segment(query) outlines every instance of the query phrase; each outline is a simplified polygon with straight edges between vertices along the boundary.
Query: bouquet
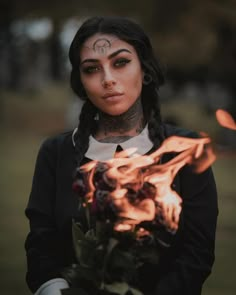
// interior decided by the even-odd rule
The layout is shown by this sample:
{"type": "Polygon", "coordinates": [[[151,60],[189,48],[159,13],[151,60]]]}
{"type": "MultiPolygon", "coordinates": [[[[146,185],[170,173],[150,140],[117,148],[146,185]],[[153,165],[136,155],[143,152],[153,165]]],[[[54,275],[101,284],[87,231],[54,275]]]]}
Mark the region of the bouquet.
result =
{"type": "Polygon", "coordinates": [[[142,156],[136,153],[136,149],[130,149],[117,153],[114,158],[104,162],[92,161],[77,169],[73,187],[85,212],[88,226],[88,230],[84,233],[80,224],[73,220],[72,229],[74,247],[78,263],[74,265],[64,273],[64,277],[70,282],[72,288],[62,291],[62,295],[99,294],[127,294],[139,295],[143,294],[137,284],[137,275],[140,268],[146,263],[159,264],[160,247],[169,247],[172,239],[177,230],[180,217],[182,198],[170,187],[176,174],[185,164],[193,164],[197,173],[205,170],[215,159],[211,148],[204,148],[211,140],[207,137],[195,139],[172,136],[164,141],[161,147],[152,154],[142,156]],[[161,160],[165,153],[175,153],[175,157],[163,164],[161,160]]]}

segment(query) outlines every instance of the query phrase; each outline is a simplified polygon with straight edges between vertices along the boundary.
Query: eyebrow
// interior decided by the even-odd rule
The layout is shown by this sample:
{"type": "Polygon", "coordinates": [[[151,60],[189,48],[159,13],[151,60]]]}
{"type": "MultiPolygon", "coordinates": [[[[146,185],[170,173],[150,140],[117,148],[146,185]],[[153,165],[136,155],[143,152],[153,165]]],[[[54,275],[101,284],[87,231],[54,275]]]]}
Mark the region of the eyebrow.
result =
{"type": "MultiPolygon", "coordinates": [[[[108,56],[108,59],[111,59],[117,55],[122,52],[127,52],[131,54],[133,53],[127,49],[120,49],[112,53],[108,56]]],[[[85,59],[85,60],[81,62],[81,65],[87,62],[97,62],[100,60],[96,59],[85,59]]]]}

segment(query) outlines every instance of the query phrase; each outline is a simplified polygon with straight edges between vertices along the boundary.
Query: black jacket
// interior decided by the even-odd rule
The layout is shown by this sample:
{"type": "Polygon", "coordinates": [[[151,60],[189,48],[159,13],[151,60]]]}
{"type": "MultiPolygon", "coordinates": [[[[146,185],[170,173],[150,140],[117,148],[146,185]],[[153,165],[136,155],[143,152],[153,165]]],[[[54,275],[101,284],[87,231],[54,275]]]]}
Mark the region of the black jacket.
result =
{"type": "MultiPolygon", "coordinates": [[[[25,245],[27,256],[28,268],[26,278],[27,284],[33,293],[39,286],[48,280],[61,276],[61,270],[75,261],[75,257],[72,245],[71,226],[72,217],[83,219],[78,210],[78,200],[72,191],[73,173],[76,167],[74,147],[72,143],[72,131],[47,139],[42,145],[38,154],[29,201],[25,212],[30,222],[30,231],[27,237],[25,245]]],[[[203,283],[210,273],[214,260],[214,250],[216,223],[218,212],[216,187],[211,168],[200,174],[196,174],[191,171],[191,167],[185,165],[179,172],[173,183],[175,189],[183,199],[183,207],[181,215],[181,221],[178,232],[169,248],[163,250],[158,268],[149,264],[140,271],[140,286],[145,294],[170,295],[200,295],[203,283]]],[[[174,134],[187,137],[195,137],[195,134],[182,129],[166,126],[166,137],[174,134]]],[[[168,160],[171,155],[167,155],[165,160],[168,160]]],[[[83,163],[89,160],[85,158],[83,163]]]]}

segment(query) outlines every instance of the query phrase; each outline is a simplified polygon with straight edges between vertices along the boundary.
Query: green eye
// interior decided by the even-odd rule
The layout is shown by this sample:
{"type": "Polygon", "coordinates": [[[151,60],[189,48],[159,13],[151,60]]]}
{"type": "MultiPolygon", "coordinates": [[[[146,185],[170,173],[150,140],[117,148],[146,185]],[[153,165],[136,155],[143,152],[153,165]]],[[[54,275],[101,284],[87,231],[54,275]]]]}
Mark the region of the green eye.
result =
{"type": "Polygon", "coordinates": [[[83,72],[89,74],[94,73],[99,71],[99,67],[97,66],[87,66],[89,67],[85,67],[83,70],[83,72]]]}
{"type": "Polygon", "coordinates": [[[120,67],[124,66],[130,62],[131,60],[125,58],[121,58],[115,61],[115,65],[116,67],[120,67]]]}

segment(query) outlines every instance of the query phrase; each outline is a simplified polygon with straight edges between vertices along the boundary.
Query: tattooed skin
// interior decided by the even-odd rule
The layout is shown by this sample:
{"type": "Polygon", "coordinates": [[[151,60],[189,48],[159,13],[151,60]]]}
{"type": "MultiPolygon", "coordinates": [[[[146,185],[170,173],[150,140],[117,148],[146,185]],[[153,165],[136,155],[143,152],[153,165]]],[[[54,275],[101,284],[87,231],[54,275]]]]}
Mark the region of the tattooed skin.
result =
{"type": "Polygon", "coordinates": [[[109,137],[106,137],[98,141],[105,143],[121,143],[126,141],[133,137],[134,136],[113,136],[109,137]]]}
{"type": "Polygon", "coordinates": [[[103,142],[116,143],[120,143],[125,141],[129,139],[135,135],[138,135],[143,129],[145,124],[143,116],[142,104],[140,98],[138,98],[131,108],[126,112],[118,116],[111,116],[104,113],[100,113],[98,132],[103,135],[98,137],[103,137],[99,141],[103,142]],[[130,131],[133,131],[132,135],[124,134],[130,131]],[[115,133],[120,133],[117,135],[111,135],[115,133]]]}
{"type": "Polygon", "coordinates": [[[93,45],[93,49],[94,51],[99,53],[103,55],[105,55],[107,51],[107,50],[111,48],[111,43],[108,39],[104,38],[100,38],[96,40],[93,45]]]}
{"type": "Polygon", "coordinates": [[[109,40],[106,38],[98,38],[93,44],[90,48],[90,46],[83,46],[85,47],[92,50],[97,53],[102,54],[100,55],[105,55],[110,48],[111,48],[112,44],[112,42],[115,40],[109,40]]]}

